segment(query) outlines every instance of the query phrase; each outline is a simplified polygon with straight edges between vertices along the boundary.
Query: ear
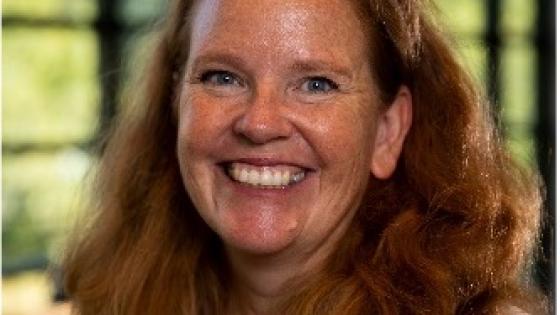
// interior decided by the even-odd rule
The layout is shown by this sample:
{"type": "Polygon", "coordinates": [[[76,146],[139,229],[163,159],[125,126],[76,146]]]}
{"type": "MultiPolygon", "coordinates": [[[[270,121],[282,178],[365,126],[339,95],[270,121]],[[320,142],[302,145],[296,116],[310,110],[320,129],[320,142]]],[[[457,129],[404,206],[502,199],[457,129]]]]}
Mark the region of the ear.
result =
{"type": "Polygon", "coordinates": [[[403,144],[412,122],[412,96],[409,88],[405,86],[401,86],[392,104],[386,109],[381,111],[377,120],[377,132],[375,138],[374,150],[371,163],[371,172],[376,178],[383,179],[389,178],[393,173],[396,167],[398,159],[401,153],[403,144]]]}

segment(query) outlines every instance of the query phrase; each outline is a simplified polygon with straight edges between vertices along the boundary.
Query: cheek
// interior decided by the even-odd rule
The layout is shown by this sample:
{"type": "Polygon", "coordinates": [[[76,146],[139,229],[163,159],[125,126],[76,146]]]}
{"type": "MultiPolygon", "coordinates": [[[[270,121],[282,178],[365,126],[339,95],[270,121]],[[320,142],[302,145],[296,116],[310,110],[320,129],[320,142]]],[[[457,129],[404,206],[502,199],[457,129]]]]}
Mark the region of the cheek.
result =
{"type": "Polygon", "coordinates": [[[365,105],[354,104],[338,104],[329,110],[326,109],[320,113],[315,113],[312,117],[316,117],[313,124],[315,129],[314,136],[316,141],[310,141],[317,144],[315,149],[323,156],[326,164],[333,164],[338,163],[345,164],[349,162],[365,162],[372,152],[375,136],[375,116],[372,108],[369,108],[365,105]]]}
{"type": "Polygon", "coordinates": [[[190,97],[181,102],[178,113],[178,121],[177,154],[180,168],[185,186],[193,201],[197,202],[200,198],[200,194],[205,191],[211,181],[212,172],[208,172],[208,166],[211,161],[211,154],[213,146],[219,137],[220,127],[224,119],[212,104],[207,103],[202,99],[194,97],[190,97]]]}
{"type": "Polygon", "coordinates": [[[183,137],[183,140],[191,141],[198,138],[197,135],[209,130],[214,123],[212,120],[213,117],[211,107],[206,106],[194,97],[190,97],[181,102],[179,110],[179,135],[183,137]]]}
{"type": "Polygon", "coordinates": [[[196,156],[202,154],[209,149],[209,146],[216,142],[219,136],[225,129],[228,121],[225,116],[224,107],[208,101],[202,97],[198,97],[196,93],[191,93],[192,96],[182,99],[179,109],[178,118],[179,124],[178,133],[178,147],[181,154],[187,153],[196,156]]]}
{"type": "Polygon", "coordinates": [[[186,98],[182,98],[179,106],[178,115],[178,135],[177,152],[179,163],[181,173],[185,187],[192,201],[203,217],[211,224],[211,220],[205,213],[204,209],[210,209],[212,201],[213,174],[211,166],[214,162],[212,153],[224,128],[225,118],[217,106],[199,97],[195,94],[186,98]]]}

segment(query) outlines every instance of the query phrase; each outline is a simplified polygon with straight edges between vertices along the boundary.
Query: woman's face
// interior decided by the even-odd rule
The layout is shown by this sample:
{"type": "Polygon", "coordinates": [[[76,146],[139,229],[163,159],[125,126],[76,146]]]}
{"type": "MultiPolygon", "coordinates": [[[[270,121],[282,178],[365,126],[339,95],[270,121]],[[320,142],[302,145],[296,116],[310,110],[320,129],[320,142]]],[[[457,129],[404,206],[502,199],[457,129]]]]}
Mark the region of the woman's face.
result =
{"type": "Polygon", "coordinates": [[[204,220],[222,239],[228,247],[256,254],[272,254],[289,248],[302,251],[309,251],[342,234],[354,215],[369,178],[380,141],[375,137],[382,129],[378,113],[381,106],[372,76],[366,37],[355,10],[347,0],[202,0],[194,10],[190,49],[179,105],[178,157],[184,182],[189,195],[204,220]]]}

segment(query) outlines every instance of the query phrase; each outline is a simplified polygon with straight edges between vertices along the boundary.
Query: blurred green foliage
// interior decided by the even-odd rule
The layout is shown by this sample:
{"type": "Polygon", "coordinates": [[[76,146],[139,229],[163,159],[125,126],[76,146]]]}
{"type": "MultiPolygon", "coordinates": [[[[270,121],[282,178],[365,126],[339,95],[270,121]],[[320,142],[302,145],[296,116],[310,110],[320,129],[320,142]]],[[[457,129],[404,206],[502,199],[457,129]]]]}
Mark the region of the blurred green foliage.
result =
{"type": "MultiPolygon", "coordinates": [[[[504,44],[500,52],[501,56],[501,63],[498,68],[500,81],[499,92],[501,99],[500,104],[491,104],[499,110],[500,122],[507,144],[513,155],[521,164],[527,167],[535,167],[536,162],[535,151],[535,142],[532,134],[536,117],[535,106],[535,51],[530,38],[534,32],[536,1],[532,0],[502,0],[501,19],[499,29],[504,44]]],[[[481,88],[485,88],[488,63],[486,56],[487,50],[482,39],[486,25],[485,0],[434,0],[437,8],[436,15],[443,19],[442,23],[447,27],[458,54],[463,64],[471,73],[481,88]]]]}
{"type": "Polygon", "coordinates": [[[443,23],[444,27],[460,35],[475,36],[483,32],[485,27],[485,8],[486,0],[433,0],[436,7],[435,13],[439,23],[443,23]]]}
{"type": "Polygon", "coordinates": [[[501,116],[504,134],[508,145],[513,155],[521,164],[531,167],[536,167],[535,142],[533,134],[535,128],[536,112],[535,108],[536,100],[536,93],[535,89],[536,75],[535,68],[536,58],[535,51],[529,41],[517,42],[513,40],[506,42],[501,61],[501,69],[502,73],[501,77],[502,83],[501,93],[502,97],[501,105],[501,116]]]}
{"type": "Polygon", "coordinates": [[[133,25],[143,24],[144,23],[153,21],[162,14],[169,0],[122,0],[119,4],[119,15],[124,22],[133,25]]]}
{"type": "Polygon", "coordinates": [[[15,155],[5,155],[2,162],[3,210],[2,217],[3,263],[9,266],[26,258],[33,259],[46,256],[52,258],[56,258],[63,238],[70,230],[70,223],[75,222],[77,211],[80,207],[81,191],[80,185],[84,178],[90,163],[90,157],[83,151],[69,147],[54,153],[33,152],[15,155]]]}
{"type": "Polygon", "coordinates": [[[86,141],[92,137],[97,122],[99,93],[97,77],[98,49],[95,34],[88,30],[56,29],[37,29],[4,27],[2,40],[3,66],[3,92],[2,96],[3,110],[3,142],[8,144],[29,143],[56,143],[60,144],[86,141]]]}
{"type": "Polygon", "coordinates": [[[39,18],[43,19],[64,20],[71,20],[79,22],[87,22],[93,20],[97,14],[97,2],[94,0],[2,0],[2,10],[4,16],[18,16],[31,18],[35,19],[39,18]]]}
{"type": "Polygon", "coordinates": [[[536,14],[537,0],[502,0],[503,4],[502,15],[502,19],[500,27],[502,33],[508,38],[511,36],[524,36],[533,33],[535,30],[534,26],[536,21],[536,14]]]}
{"type": "Polygon", "coordinates": [[[2,182],[3,186],[2,229],[4,267],[28,259],[53,256],[54,248],[69,227],[67,217],[76,207],[72,202],[86,167],[88,156],[71,146],[75,143],[85,143],[93,137],[98,117],[97,45],[94,32],[86,30],[58,29],[32,29],[21,27],[4,27],[2,51],[3,55],[2,131],[3,141],[2,182]],[[35,149],[17,154],[10,151],[22,145],[35,145],[35,149]],[[41,149],[46,145],[55,145],[56,151],[41,149]]]}

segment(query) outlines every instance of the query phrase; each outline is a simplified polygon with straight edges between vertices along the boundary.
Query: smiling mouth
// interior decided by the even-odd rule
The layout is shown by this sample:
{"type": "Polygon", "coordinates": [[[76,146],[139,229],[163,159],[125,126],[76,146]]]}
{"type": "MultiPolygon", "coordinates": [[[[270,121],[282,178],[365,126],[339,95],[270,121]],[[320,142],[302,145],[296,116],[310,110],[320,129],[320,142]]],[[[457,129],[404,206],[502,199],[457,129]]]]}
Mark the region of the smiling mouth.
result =
{"type": "Polygon", "coordinates": [[[224,164],[224,170],[228,177],[234,181],[243,184],[259,188],[278,189],[286,188],[292,185],[294,185],[304,180],[306,176],[307,172],[305,169],[298,167],[286,165],[262,166],[257,166],[245,163],[235,162],[224,164]]]}

